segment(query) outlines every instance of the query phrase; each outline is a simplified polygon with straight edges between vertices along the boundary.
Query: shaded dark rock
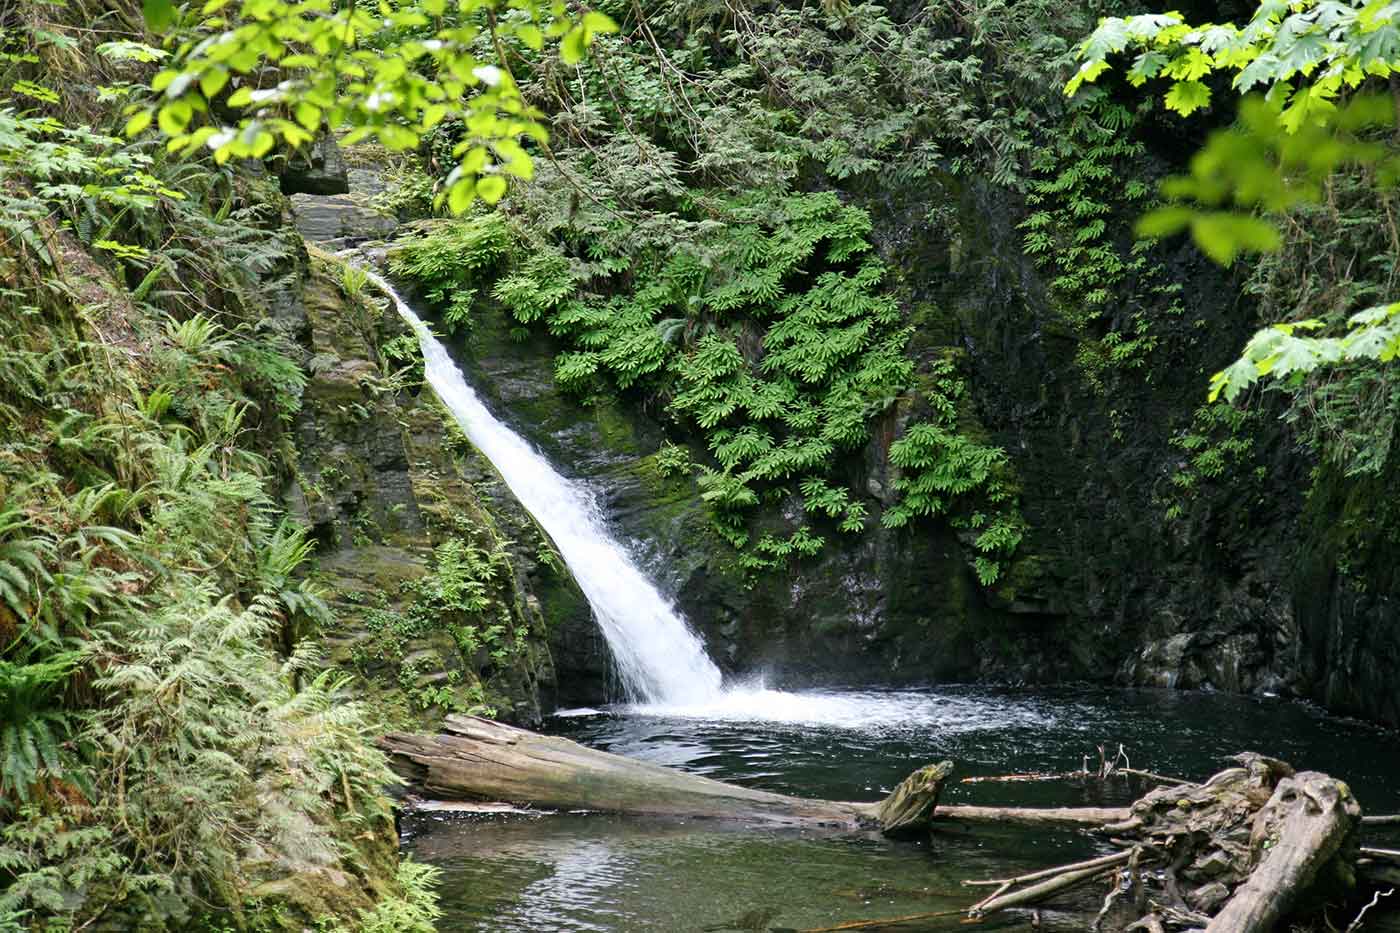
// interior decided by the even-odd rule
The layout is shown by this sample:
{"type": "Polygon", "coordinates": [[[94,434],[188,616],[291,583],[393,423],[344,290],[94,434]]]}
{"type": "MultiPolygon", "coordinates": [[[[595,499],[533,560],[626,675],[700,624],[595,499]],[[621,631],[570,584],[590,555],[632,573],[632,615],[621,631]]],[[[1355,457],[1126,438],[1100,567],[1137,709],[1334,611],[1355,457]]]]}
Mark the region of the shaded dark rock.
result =
{"type": "Polygon", "coordinates": [[[308,148],[295,153],[288,159],[279,175],[279,183],[283,194],[337,195],[349,193],[350,189],[347,165],[344,156],[335,140],[328,135],[322,135],[308,148]]]}

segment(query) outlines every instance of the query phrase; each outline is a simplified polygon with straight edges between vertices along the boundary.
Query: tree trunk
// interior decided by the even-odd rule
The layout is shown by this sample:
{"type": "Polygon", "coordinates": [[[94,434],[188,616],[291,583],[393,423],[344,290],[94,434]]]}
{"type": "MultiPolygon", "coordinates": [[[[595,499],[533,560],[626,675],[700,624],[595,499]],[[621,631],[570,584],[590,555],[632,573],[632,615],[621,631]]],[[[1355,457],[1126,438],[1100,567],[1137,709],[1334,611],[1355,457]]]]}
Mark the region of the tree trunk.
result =
{"type": "Polygon", "coordinates": [[[476,717],[449,716],[442,734],[430,737],[396,732],[380,740],[399,775],[428,795],[442,799],[496,801],[553,810],[594,810],[663,817],[724,819],[771,824],[816,825],[844,828],[877,828],[894,835],[905,835],[927,825],[952,764],[930,765],[914,773],[882,803],[857,803],[799,798],[733,785],[591,749],[566,739],[541,735],[476,717]]]}

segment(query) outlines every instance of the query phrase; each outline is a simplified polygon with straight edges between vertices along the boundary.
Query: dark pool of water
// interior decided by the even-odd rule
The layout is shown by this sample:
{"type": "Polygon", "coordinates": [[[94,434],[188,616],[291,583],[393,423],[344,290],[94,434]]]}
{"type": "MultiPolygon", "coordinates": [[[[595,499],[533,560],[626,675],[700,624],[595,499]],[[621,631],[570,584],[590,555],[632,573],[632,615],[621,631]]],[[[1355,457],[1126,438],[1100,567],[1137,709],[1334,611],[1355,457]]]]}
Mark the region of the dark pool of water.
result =
{"type": "MultiPolygon", "coordinates": [[[[1135,767],[1194,780],[1227,766],[1229,754],[1248,749],[1345,777],[1369,812],[1400,812],[1400,737],[1364,724],[1327,717],[1310,708],[1279,701],[1176,692],[964,689],[884,692],[757,693],[712,709],[624,710],[552,720],[551,730],[594,747],[764,789],[833,799],[876,800],[923,763],[951,757],[962,776],[1076,769],[1103,744],[1112,755],[1122,743],[1135,767]]],[[[924,843],[893,843],[872,835],[761,831],[712,823],[639,821],[595,814],[417,817],[410,821],[405,851],[443,869],[444,931],[710,931],[820,928],[850,920],[958,910],[981,896],[961,881],[1026,872],[1106,851],[1101,842],[1082,833],[985,827],[943,827],[924,843]]],[[[1062,782],[952,784],[944,794],[948,802],[1024,805],[1124,804],[1144,791],[1136,782],[1062,782]]],[[[1084,901],[1042,912],[1045,930],[1082,930],[1084,901]]],[[[956,917],[902,925],[904,931],[958,930],[956,917]]],[[[1027,917],[1013,915],[980,926],[985,930],[1026,929],[1027,917]]]]}

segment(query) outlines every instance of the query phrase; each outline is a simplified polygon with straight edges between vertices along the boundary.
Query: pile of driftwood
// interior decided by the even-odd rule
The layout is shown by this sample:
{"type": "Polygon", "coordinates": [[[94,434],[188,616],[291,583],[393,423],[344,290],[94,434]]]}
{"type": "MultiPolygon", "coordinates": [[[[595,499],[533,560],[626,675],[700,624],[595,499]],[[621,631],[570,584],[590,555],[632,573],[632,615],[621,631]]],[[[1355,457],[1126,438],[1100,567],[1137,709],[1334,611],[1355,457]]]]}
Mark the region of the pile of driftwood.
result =
{"type": "MultiPolygon", "coordinates": [[[[1096,883],[1108,889],[1092,929],[1127,931],[1203,930],[1207,933],[1266,933],[1280,928],[1284,917],[1355,894],[1359,872],[1376,890],[1369,907],[1385,896],[1384,885],[1400,882],[1400,852],[1359,846],[1362,822],[1400,821],[1397,817],[1364,818],[1346,783],[1318,772],[1296,772],[1284,762],[1249,753],[1236,756],[1235,765],[1198,784],[1150,775],[1161,784],[1128,807],[1043,809],[939,805],[939,797],[954,767],[948,762],[926,766],[911,774],[884,801],[865,803],[804,799],[737,786],[610,754],[480,718],[453,716],[437,737],[394,733],[381,741],[400,775],[419,792],[437,799],[504,802],[540,809],[608,811],[642,816],[725,819],[754,823],[878,830],[902,838],[930,831],[939,820],[983,821],[1080,828],[1099,835],[1117,851],[1096,858],[1013,878],[968,881],[994,890],[958,913],[973,921],[1007,909],[1031,907],[1075,887],[1096,883]]],[[[875,929],[946,915],[942,912],[847,923],[829,930],[875,929]]]]}

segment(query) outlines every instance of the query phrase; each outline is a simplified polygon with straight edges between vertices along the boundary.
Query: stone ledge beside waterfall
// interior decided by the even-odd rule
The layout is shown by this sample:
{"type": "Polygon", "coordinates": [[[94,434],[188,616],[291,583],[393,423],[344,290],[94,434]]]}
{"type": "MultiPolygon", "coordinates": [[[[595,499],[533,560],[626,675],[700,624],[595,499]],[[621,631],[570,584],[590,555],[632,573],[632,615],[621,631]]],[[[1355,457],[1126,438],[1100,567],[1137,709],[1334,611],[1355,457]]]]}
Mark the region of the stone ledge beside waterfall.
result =
{"type": "MultiPolygon", "coordinates": [[[[581,632],[591,629],[587,605],[563,566],[539,559],[551,546],[490,467],[463,439],[430,391],[396,384],[383,347],[408,334],[392,311],[387,314],[343,273],[341,264],[314,248],[297,297],[284,312],[299,335],[308,382],[295,423],[296,467],[282,494],[290,514],[309,526],[318,545],[319,572],[337,621],[330,629],[298,634],[320,640],[334,663],[354,673],[363,692],[390,722],[430,728],[444,713],[489,710],[508,720],[532,724],[560,699],[550,637],[568,644],[571,656],[594,656],[593,668],[602,669],[601,648],[581,632]],[[442,611],[433,583],[443,560],[463,561],[482,576],[480,611],[442,611]]],[[[566,667],[568,683],[585,682],[585,671],[566,667]]],[[[596,690],[601,690],[602,673],[594,671],[596,690]]]]}

